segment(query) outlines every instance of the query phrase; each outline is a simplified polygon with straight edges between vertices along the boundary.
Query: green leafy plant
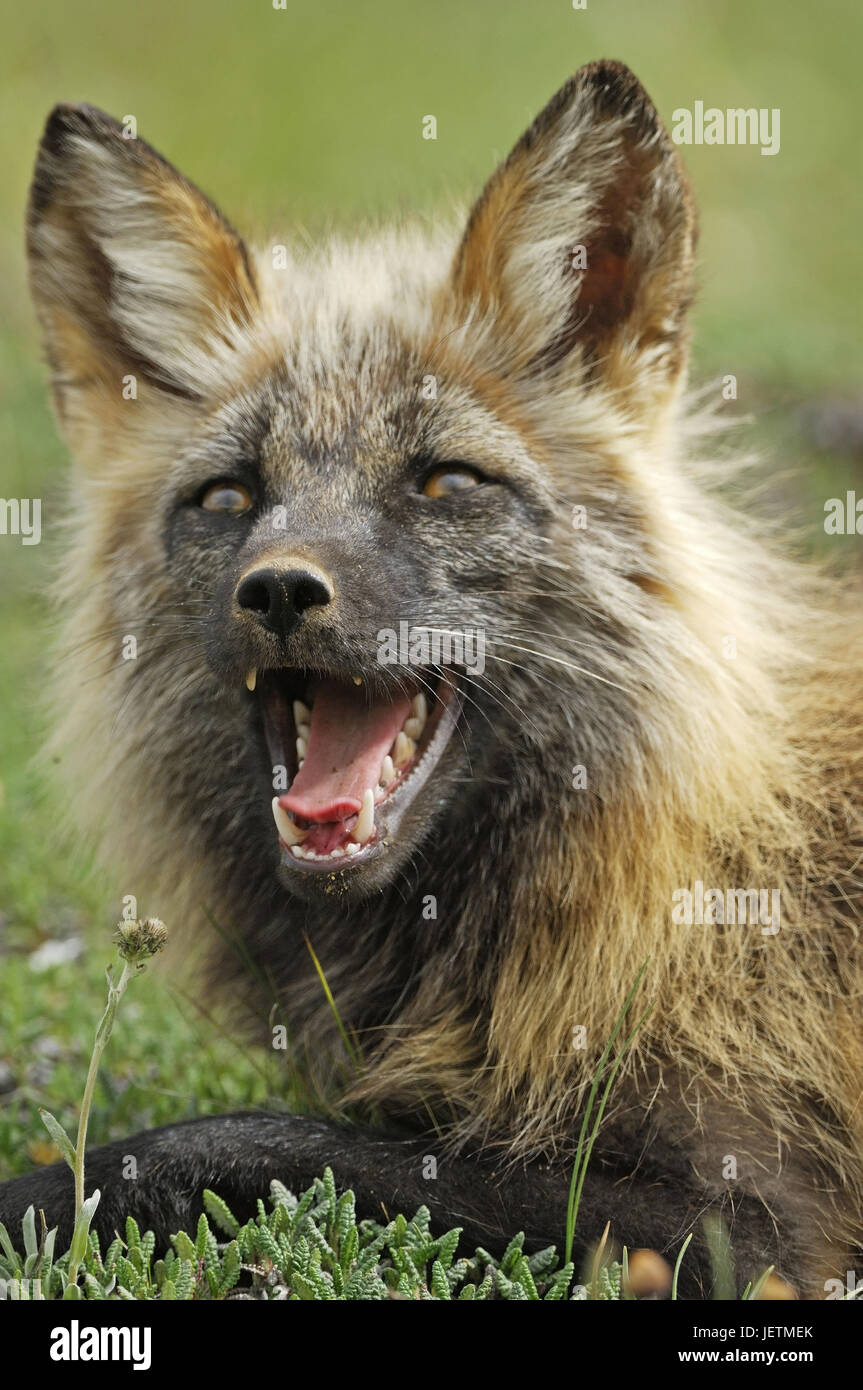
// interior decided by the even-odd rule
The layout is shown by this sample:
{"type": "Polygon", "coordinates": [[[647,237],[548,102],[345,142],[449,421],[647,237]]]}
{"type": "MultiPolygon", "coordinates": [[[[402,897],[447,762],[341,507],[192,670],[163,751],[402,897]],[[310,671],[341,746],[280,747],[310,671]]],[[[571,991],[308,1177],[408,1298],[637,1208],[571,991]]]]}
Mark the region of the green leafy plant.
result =
{"type": "MultiPolygon", "coordinates": [[[[228,1298],[301,1301],[468,1300],[558,1301],[568,1297],[574,1268],[568,1263],[561,1266],[554,1246],[526,1256],[523,1233],[513,1238],[500,1260],[480,1248],[470,1257],[458,1257],[459,1227],[434,1236],[427,1207],[421,1207],[410,1221],[401,1214],[385,1225],[357,1218],[353,1192],[338,1193],[329,1168],[298,1198],[276,1180],[271,1184],[268,1205],[259,1199],[256,1217],[242,1225],[219,1196],[208,1190],[194,1236],[182,1230],[172,1237],[172,1249],[156,1260],[153,1232],[141,1233],[133,1217],[126,1218],[125,1240],[114,1239],[103,1255],[96,1232],[89,1232],[80,1264],[80,1297],[97,1300],[116,1299],[218,1300],[228,1298]]],[[[0,1225],[0,1275],[12,1297],[64,1298],[70,1285],[71,1251],[54,1258],[54,1230],[37,1239],[33,1207],[24,1217],[24,1256],[15,1251],[7,1231],[0,1225]]],[[[620,1283],[619,1265],[603,1272],[596,1298],[617,1297],[620,1283]]]]}

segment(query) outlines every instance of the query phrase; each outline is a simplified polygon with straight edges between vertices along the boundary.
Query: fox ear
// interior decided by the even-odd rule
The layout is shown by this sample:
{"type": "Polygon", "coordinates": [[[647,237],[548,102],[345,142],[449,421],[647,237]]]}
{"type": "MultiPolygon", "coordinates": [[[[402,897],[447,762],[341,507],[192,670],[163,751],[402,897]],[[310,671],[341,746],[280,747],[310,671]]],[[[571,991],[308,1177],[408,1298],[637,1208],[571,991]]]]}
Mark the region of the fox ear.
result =
{"type": "Polygon", "coordinates": [[[243,243],[215,207],[142,140],[124,137],[123,127],[104,113],[87,106],[60,105],[49,116],[38,153],[28,212],[28,248],[32,289],[45,334],[61,419],[79,396],[101,388],[119,398],[127,373],[164,393],[195,400],[206,397],[220,360],[231,353],[252,319],[257,302],[254,278],[243,243]]]}
{"type": "Polygon", "coordinates": [[[460,312],[471,317],[496,371],[526,380],[541,373],[575,370],[610,387],[623,400],[672,390],[686,357],[686,313],[691,301],[696,230],[692,199],[674,147],[642,85],[624,65],[603,60],[580,69],[549,103],[492,177],[473,210],[454,264],[454,284],[460,312]]]}

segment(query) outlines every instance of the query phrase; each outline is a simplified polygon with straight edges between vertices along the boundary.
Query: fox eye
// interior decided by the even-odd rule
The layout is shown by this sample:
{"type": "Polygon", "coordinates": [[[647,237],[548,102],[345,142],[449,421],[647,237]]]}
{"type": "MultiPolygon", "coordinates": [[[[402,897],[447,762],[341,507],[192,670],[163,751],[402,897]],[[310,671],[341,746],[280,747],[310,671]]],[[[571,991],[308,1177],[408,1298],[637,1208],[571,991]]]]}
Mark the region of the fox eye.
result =
{"type": "Polygon", "coordinates": [[[474,488],[482,482],[481,476],[472,469],[465,467],[444,466],[434,470],[425,479],[422,490],[425,496],[434,499],[444,498],[458,492],[474,488]]]}
{"type": "Polygon", "coordinates": [[[206,510],[219,513],[236,515],[248,511],[252,506],[252,499],[248,491],[242,484],[231,481],[220,481],[208,486],[200,497],[199,505],[206,510]]]}

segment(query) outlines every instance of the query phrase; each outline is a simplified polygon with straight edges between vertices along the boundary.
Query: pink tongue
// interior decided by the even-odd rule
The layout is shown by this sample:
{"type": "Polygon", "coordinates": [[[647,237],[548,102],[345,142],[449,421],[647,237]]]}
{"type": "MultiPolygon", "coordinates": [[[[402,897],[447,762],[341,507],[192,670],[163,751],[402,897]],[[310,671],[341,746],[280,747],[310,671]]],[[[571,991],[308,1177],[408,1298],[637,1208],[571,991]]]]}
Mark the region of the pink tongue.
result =
{"type": "Polygon", "coordinates": [[[288,792],[279,798],[279,805],[296,816],[314,822],[340,821],[359,812],[365,789],[377,789],[381,763],[390,750],[410,711],[410,700],[405,697],[391,703],[369,704],[362,688],[327,680],[320,683],[314,692],[310,732],[305,759],[288,792]]]}

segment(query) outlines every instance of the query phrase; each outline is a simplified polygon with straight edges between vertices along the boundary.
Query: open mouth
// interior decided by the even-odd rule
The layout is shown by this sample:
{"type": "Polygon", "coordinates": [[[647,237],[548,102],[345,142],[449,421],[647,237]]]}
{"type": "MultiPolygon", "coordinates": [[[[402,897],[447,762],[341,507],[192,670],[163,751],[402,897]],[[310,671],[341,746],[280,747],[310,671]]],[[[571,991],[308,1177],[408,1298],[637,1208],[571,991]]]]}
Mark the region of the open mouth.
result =
{"type": "Polygon", "coordinates": [[[348,680],[287,668],[249,673],[245,684],[260,702],[268,750],[274,767],[284,767],[289,786],[271,801],[284,861],[296,869],[332,871],[351,868],[379,855],[440,758],[457,723],[461,703],[453,671],[424,671],[404,677],[399,692],[374,692],[358,677],[348,680]]]}

